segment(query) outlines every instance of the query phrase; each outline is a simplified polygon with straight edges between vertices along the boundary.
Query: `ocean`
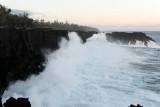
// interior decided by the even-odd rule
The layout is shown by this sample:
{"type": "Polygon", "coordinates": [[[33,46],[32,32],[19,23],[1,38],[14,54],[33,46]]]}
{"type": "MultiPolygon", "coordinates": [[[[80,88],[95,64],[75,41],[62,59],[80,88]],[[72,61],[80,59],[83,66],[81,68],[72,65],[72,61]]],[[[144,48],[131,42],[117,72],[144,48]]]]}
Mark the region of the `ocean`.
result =
{"type": "MultiPolygon", "coordinates": [[[[12,83],[8,89],[4,92],[3,97],[3,103],[8,98],[12,96],[16,98],[21,97],[26,97],[30,100],[32,107],[127,107],[131,104],[135,105],[139,104],[145,107],[160,107],[160,46],[156,44],[150,44],[148,48],[140,44],[132,45],[120,45],[114,44],[107,42],[106,37],[104,33],[94,34],[93,37],[89,38],[84,45],[81,40],[75,32],[70,32],[69,35],[70,41],[63,39],[60,44],[60,49],[54,52],[46,53],[46,59],[49,61],[45,63],[46,69],[38,76],[34,75],[29,78],[25,81],[19,81],[12,83]]],[[[152,37],[160,45],[160,32],[156,31],[145,31],[146,35],[152,37]]]]}

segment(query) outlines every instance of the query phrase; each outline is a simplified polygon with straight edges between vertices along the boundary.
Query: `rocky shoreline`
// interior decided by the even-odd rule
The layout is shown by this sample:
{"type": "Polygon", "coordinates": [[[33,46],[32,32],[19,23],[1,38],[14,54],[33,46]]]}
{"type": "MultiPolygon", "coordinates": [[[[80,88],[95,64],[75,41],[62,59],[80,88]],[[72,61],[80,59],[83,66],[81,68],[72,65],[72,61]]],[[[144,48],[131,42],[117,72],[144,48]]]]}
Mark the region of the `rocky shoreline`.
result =
{"type": "MultiPolygon", "coordinates": [[[[11,82],[18,80],[23,80],[27,79],[30,75],[34,74],[38,74],[43,71],[44,66],[42,65],[45,61],[44,50],[49,50],[53,51],[59,48],[59,43],[61,39],[62,38],[66,38],[68,41],[69,39],[68,35],[69,31],[63,30],[57,30],[37,29],[32,29],[28,30],[24,29],[6,28],[0,28],[0,70],[1,68],[0,75],[0,94],[1,96],[4,90],[9,84],[11,82]]],[[[95,33],[98,33],[96,32],[82,32],[80,31],[76,33],[78,33],[84,42],[86,42],[86,39],[90,37],[95,33]]]]}
{"type": "MultiPolygon", "coordinates": [[[[44,68],[44,64],[46,60],[43,52],[46,50],[50,50],[53,51],[59,48],[59,43],[61,39],[61,38],[65,38],[69,41],[68,33],[71,31],[61,30],[57,30],[37,29],[25,29],[5,28],[0,28],[0,71],[0,96],[1,96],[10,83],[19,80],[24,80],[28,78],[30,76],[34,74],[37,75],[41,72],[42,72],[44,68]]],[[[151,38],[147,36],[143,33],[142,32],[132,33],[118,32],[115,32],[111,33],[106,33],[107,39],[110,42],[115,42],[119,41],[123,43],[123,44],[127,44],[130,43],[135,44],[135,41],[138,40],[142,42],[147,46],[147,42],[150,41],[156,41],[151,38]]],[[[90,32],[76,31],[84,43],[85,43],[87,38],[91,37],[93,34],[97,34],[99,32],[90,32]]],[[[1,107],[2,103],[0,106],[1,107]]]]}
{"type": "MultiPolygon", "coordinates": [[[[16,99],[12,97],[11,97],[3,104],[2,105],[1,98],[0,96],[0,107],[4,107],[2,106],[7,107],[31,107],[31,103],[30,103],[28,98],[20,98],[16,99]]],[[[136,105],[138,106],[136,106],[132,104],[128,107],[144,107],[138,104],[136,105]]]]}

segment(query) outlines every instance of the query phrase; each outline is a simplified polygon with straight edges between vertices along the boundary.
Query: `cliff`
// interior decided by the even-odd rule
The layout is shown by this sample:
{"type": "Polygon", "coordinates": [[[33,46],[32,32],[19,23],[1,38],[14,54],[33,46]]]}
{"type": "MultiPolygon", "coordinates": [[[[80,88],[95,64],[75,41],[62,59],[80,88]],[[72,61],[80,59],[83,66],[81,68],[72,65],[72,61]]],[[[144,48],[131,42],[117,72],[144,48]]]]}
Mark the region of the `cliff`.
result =
{"type": "MultiPolygon", "coordinates": [[[[4,89],[8,86],[10,82],[18,80],[24,80],[29,76],[33,74],[39,74],[39,72],[42,72],[44,67],[43,64],[45,62],[45,58],[43,52],[43,50],[48,49],[52,51],[58,49],[61,38],[65,38],[69,41],[68,32],[69,31],[63,30],[57,30],[37,29],[30,29],[30,30],[9,28],[0,28],[0,95],[3,93],[4,89]]],[[[83,42],[87,42],[86,41],[87,38],[92,36],[92,35],[97,32],[82,32],[78,31],[79,36],[82,38],[83,42]]]]}

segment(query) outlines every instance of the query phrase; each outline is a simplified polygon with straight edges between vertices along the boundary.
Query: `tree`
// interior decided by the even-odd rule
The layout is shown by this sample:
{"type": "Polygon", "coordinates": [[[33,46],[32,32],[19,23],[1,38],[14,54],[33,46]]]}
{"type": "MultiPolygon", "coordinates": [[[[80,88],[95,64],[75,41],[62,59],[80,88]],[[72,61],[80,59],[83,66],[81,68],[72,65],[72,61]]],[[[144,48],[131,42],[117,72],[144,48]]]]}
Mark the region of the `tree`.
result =
{"type": "Polygon", "coordinates": [[[39,19],[34,20],[31,18],[29,18],[29,14],[24,12],[23,14],[15,15],[11,14],[12,9],[7,8],[4,6],[0,5],[0,26],[5,27],[21,27],[21,28],[23,27],[28,28],[26,27],[31,28],[45,28],[61,30],[65,30],[82,31],[99,31],[98,29],[90,27],[77,25],[78,24],[69,23],[66,21],[65,23],[61,22],[57,21],[59,20],[54,20],[54,22],[45,22],[45,20],[43,19],[39,20],[39,19]]]}
{"type": "Polygon", "coordinates": [[[0,15],[1,19],[0,19],[2,27],[3,26],[7,26],[8,24],[7,25],[8,21],[7,19],[10,19],[8,18],[11,12],[11,9],[8,9],[4,6],[0,5],[0,15]]]}
{"type": "Polygon", "coordinates": [[[25,13],[24,11],[23,16],[24,27],[27,27],[28,13],[25,13]]]}

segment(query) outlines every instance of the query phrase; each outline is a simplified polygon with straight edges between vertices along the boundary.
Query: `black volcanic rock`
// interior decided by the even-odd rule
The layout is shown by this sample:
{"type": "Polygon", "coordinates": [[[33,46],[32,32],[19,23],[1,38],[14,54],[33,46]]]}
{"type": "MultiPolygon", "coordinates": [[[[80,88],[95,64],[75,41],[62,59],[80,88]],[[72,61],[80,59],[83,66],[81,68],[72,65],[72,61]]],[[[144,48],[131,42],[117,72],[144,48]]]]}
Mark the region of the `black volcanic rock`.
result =
{"type": "Polygon", "coordinates": [[[31,107],[31,105],[28,98],[21,98],[15,99],[12,97],[11,97],[3,104],[4,106],[5,107],[31,107]]]}
{"type": "Polygon", "coordinates": [[[53,30],[55,31],[51,30],[49,31],[44,31],[44,40],[43,38],[44,42],[44,48],[50,49],[54,50],[59,48],[59,43],[62,37],[63,38],[67,38],[65,39],[69,40],[68,33],[68,31],[64,30],[53,30]]]}
{"type": "Polygon", "coordinates": [[[22,80],[26,79],[29,75],[33,74],[37,74],[41,71],[43,70],[42,62],[44,62],[44,57],[41,52],[36,52],[33,48],[31,43],[28,37],[28,31],[26,30],[20,29],[22,30],[10,29],[0,29],[0,69],[0,93],[2,93],[4,88],[8,86],[9,82],[17,80],[22,80]]]}
{"type": "Polygon", "coordinates": [[[76,31],[77,33],[81,38],[84,43],[86,42],[87,38],[89,38],[93,36],[93,34],[97,34],[99,32],[86,32],[80,31],[76,31]]]}
{"type": "Polygon", "coordinates": [[[0,107],[4,107],[2,105],[2,98],[0,96],[0,107]]]}
{"type": "Polygon", "coordinates": [[[2,94],[4,89],[5,88],[6,88],[11,81],[21,80],[25,80],[26,78],[32,74],[37,74],[42,71],[43,71],[43,64],[45,60],[44,54],[42,52],[43,49],[47,49],[54,50],[59,48],[59,42],[62,37],[68,39],[68,31],[52,30],[34,29],[28,30],[22,29],[16,30],[18,29],[10,28],[0,28],[0,75],[0,94],[2,94]]]}
{"type": "MultiPolygon", "coordinates": [[[[61,38],[65,38],[69,41],[68,32],[69,31],[64,30],[34,29],[25,30],[27,29],[4,28],[0,28],[0,95],[3,93],[4,89],[8,86],[10,82],[18,80],[23,80],[27,79],[30,75],[35,74],[39,74],[39,72],[42,72],[44,67],[43,64],[45,61],[45,57],[43,51],[43,50],[48,49],[52,51],[58,49],[61,38]]],[[[86,42],[86,39],[90,37],[95,33],[98,33],[96,32],[85,32],[77,31],[77,32],[84,42],[86,42]]]]}
{"type": "Polygon", "coordinates": [[[69,40],[68,33],[68,31],[64,30],[51,30],[37,29],[33,29],[28,31],[28,35],[29,41],[32,47],[32,49],[38,53],[41,53],[42,51],[42,49],[47,49],[54,50],[59,48],[59,43],[62,37],[67,38],[65,39],[69,40]]]}
{"type": "Polygon", "coordinates": [[[144,107],[138,104],[136,105],[138,106],[135,106],[131,104],[130,107],[144,107]]]}
{"type": "Polygon", "coordinates": [[[107,40],[110,42],[114,42],[123,44],[128,45],[130,43],[131,44],[135,44],[137,40],[143,42],[145,45],[146,47],[148,45],[148,41],[154,41],[154,42],[156,41],[151,38],[147,36],[145,36],[147,35],[141,32],[128,33],[122,32],[114,32],[112,33],[107,33],[106,36],[107,36],[107,40]]]}

